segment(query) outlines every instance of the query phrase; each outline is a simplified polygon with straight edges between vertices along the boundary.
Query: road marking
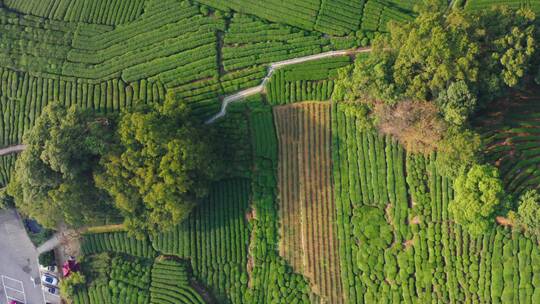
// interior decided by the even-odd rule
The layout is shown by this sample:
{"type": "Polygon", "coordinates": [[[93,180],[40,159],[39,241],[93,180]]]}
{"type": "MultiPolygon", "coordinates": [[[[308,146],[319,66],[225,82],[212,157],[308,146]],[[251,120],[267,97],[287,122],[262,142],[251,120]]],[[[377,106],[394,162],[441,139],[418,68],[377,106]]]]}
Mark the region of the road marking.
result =
{"type": "Polygon", "coordinates": [[[22,304],[26,304],[26,297],[23,284],[22,281],[12,278],[8,276],[3,275],[1,276],[2,280],[2,285],[5,292],[6,302],[8,304],[10,300],[14,300],[24,303],[22,304]],[[12,285],[12,283],[19,284],[19,289],[15,286],[9,286],[7,285],[12,285]],[[14,295],[8,295],[8,290],[9,290],[13,291],[14,295]],[[19,296],[22,295],[22,298],[19,296]]]}
{"type": "Polygon", "coordinates": [[[38,267],[38,280],[41,291],[41,292],[43,299],[43,303],[47,303],[45,295],[45,292],[41,286],[42,286],[41,279],[42,273],[40,269],[40,266],[39,259],[37,256],[36,260],[38,267]]]}
{"type": "Polygon", "coordinates": [[[10,281],[15,282],[15,283],[20,285],[20,289],[23,289],[24,291],[24,287],[22,281],[15,279],[12,278],[4,275],[2,275],[2,279],[4,286],[6,283],[4,282],[8,281],[8,282],[10,281]]]}

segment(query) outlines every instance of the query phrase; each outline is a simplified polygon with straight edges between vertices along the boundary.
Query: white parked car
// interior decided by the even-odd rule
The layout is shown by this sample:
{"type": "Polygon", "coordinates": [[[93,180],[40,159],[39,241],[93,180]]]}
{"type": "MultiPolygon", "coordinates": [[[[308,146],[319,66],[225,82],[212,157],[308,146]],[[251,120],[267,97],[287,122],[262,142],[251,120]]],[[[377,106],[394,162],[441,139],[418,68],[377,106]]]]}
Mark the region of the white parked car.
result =
{"type": "Polygon", "coordinates": [[[40,269],[42,272],[46,272],[57,273],[58,269],[56,266],[46,266],[40,265],[40,269]]]}
{"type": "Polygon", "coordinates": [[[42,289],[46,292],[53,295],[59,295],[59,289],[56,287],[42,286],[42,289]]]}
{"type": "Polygon", "coordinates": [[[46,285],[52,286],[56,287],[58,284],[58,279],[55,277],[51,275],[47,274],[43,274],[41,278],[43,284],[46,285]]]}

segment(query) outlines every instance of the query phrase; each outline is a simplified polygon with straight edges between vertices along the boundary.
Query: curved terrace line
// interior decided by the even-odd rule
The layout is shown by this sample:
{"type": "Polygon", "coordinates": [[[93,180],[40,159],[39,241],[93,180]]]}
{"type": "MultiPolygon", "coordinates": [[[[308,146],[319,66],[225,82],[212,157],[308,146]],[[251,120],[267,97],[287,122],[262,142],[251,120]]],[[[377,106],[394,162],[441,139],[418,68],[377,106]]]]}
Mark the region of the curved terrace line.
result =
{"type": "Polygon", "coordinates": [[[331,51],[323,53],[307,56],[290,59],[269,64],[268,72],[260,85],[246,89],[225,97],[222,102],[220,111],[212,117],[206,121],[206,124],[210,124],[222,117],[226,115],[228,105],[231,103],[259,93],[264,92],[266,84],[274,73],[274,71],[282,67],[325,58],[348,55],[354,55],[360,53],[370,52],[373,48],[370,47],[366,48],[362,48],[349,50],[331,51]]]}
{"type": "MultiPolygon", "coordinates": [[[[362,48],[349,50],[331,51],[323,53],[307,56],[290,59],[269,64],[268,72],[262,81],[260,85],[243,90],[231,95],[227,96],[223,99],[220,112],[219,112],[205,122],[210,124],[218,119],[226,115],[228,105],[231,103],[259,93],[264,92],[266,84],[276,70],[282,67],[325,58],[332,57],[350,55],[355,55],[359,53],[365,53],[369,52],[373,49],[369,47],[367,48],[362,48]]],[[[0,149],[0,156],[21,152],[27,147],[23,144],[19,144],[0,149]]]]}

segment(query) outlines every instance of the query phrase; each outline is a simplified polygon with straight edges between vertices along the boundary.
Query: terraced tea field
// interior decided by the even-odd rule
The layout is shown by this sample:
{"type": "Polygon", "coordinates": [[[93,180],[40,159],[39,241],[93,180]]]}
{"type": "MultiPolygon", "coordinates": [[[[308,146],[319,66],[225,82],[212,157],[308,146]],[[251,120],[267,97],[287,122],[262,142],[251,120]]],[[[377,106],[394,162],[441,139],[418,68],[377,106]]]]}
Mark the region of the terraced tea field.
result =
{"type": "Polygon", "coordinates": [[[508,191],[518,194],[529,188],[540,188],[540,105],[539,100],[535,92],[522,92],[514,95],[508,100],[514,103],[512,110],[503,114],[499,111],[494,111],[487,116],[482,124],[485,131],[483,135],[486,145],[487,159],[498,166],[508,191]]]}
{"type": "Polygon", "coordinates": [[[453,181],[437,172],[434,155],[425,157],[408,153],[392,139],[357,129],[358,117],[344,105],[333,106],[333,139],[334,183],[343,288],[349,303],[374,303],[380,301],[390,303],[414,302],[421,303],[439,302],[444,303],[536,303],[540,298],[540,249],[535,238],[524,237],[521,233],[499,226],[480,236],[473,236],[450,219],[447,206],[454,196],[453,181]]]}
{"type": "MultiPolygon", "coordinates": [[[[140,105],[160,103],[170,97],[189,109],[194,124],[215,136],[216,160],[207,164],[220,166],[205,198],[200,199],[184,221],[158,233],[144,232],[137,238],[122,230],[82,233],[82,266],[88,281],[76,287],[71,298],[75,304],[174,304],[193,303],[256,304],[491,303],[540,304],[540,238],[516,227],[495,225],[482,235],[472,235],[449,214],[448,206],[457,195],[453,178],[445,175],[437,163],[438,152],[414,155],[391,137],[366,124],[365,95],[349,101],[337,101],[341,84],[356,76],[353,70],[375,51],[374,36],[389,31],[388,21],[405,22],[416,20],[418,0],[0,0],[0,148],[19,146],[44,109],[51,102],[87,109],[96,114],[113,116],[140,105]]],[[[499,167],[506,191],[514,197],[532,188],[540,189],[540,91],[519,92],[484,114],[474,125],[483,135],[486,161],[499,167]]],[[[442,15],[449,13],[448,5],[469,12],[485,11],[494,4],[504,4],[514,9],[529,8],[540,14],[540,0],[439,0],[442,15]]],[[[0,155],[0,186],[5,188],[13,174],[17,153],[0,155]]],[[[381,65],[376,65],[375,74],[385,73],[381,65]]],[[[176,185],[174,172],[167,177],[176,185]]]]}
{"type": "Polygon", "coordinates": [[[511,8],[517,9],[522,8],[529,8],[536,13],[540,12],[540,1],[536,0],[467,0],[465,6],[465,10],[476,10],[487,9],[494,5],[502,5],[507,6],[511,8]]]}

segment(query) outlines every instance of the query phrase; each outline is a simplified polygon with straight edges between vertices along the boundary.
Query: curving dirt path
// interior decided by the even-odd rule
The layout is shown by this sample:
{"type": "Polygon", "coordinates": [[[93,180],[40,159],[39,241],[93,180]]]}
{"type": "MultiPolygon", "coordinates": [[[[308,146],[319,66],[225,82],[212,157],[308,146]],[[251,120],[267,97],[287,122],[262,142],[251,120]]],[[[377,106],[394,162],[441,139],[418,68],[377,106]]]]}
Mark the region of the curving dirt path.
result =
{"type": "Polygon", "coordinates": [[[1,156],[14,153],[22,152],[26,147],[27,146],[23,144],[20,144],[16,145],[10,146],[0,149],[0,156],[1,156]]]}
{"type": "Polygon", "coordinates": [[[373,48],[370,47],[366,48],[362,48],[347,50],[333,51],[307,56],[271,63],[269,66],[268,72],[260,85],[243,90],[232,95],[227,96],[223,99],[220,112],[215,115],[206,121],[207,124],[211,124],[216,120],[226,115],[227,106],[231,103],[259,93],[263,92],[266,84],[274,73],[274,71],[282,67],[325,58],[348,55],[354,55],[360,53],[370,52],[373,48]]]}

